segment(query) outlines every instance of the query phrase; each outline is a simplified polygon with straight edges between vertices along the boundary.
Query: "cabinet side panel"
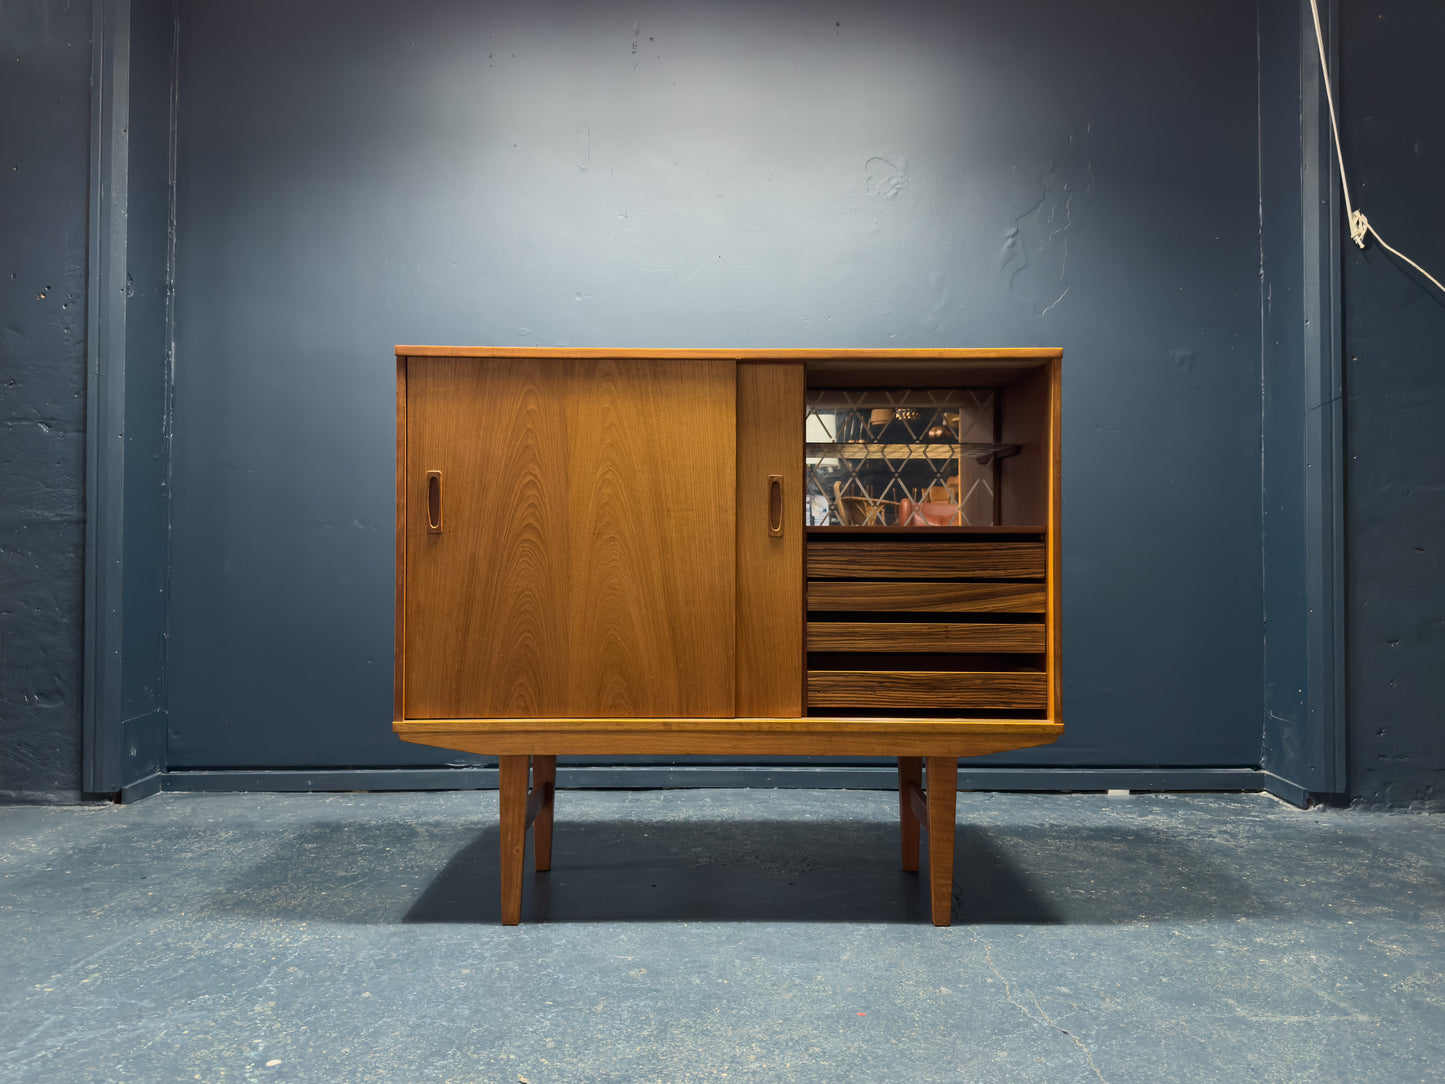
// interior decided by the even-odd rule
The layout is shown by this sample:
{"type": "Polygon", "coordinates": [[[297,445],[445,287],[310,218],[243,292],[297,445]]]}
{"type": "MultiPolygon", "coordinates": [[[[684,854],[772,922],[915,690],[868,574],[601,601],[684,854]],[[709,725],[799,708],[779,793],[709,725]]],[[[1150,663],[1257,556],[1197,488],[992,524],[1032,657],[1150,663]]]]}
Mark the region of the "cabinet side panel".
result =
{"type": "Polygon", "coordinates": [[[1061,722],[1061,649],[1060,644],[1061,616],[1061,539],[1062,363],[1060,358],[1054,358],[1049,365],[1049,454],[1047,544],[1048,548],[1047,611],[1047,667],[1049,678],[1048,716],[1051,721],[1061,722]]]}
{"type": "Polygon", "coordinates": [[[1049,444],[1051,376],[1055,363],[1044,363],[1001,389],[1001,441],[1020,444],[1019,454],[999,460],[1000,522],[1005,525],[1041,526],[1048,522],[1050,472],[1053,464],[1049,444]]]}
{"type": "Polygon", "coordinates": [[[573,649],[567,659],[568,714],[575,716],[732,716],[735,666],[735,363],[730,361],[588,360],[572,362],[567,404],[571,533],[569,639],[573,649]]]}
{"type": "Polygon", "coordinates": [[[748,363],[739,364],[737,375],[737,644],[736,711],[740,716],[801,717],[804,679],[803,518],[804,369],[801,363],[748,363]],[[782,478],[781,536],[771,534],[770,477],[782,478]]]}
{"type": "Polygon", "coordinates": [[[1046,526],[1046,652],[1048,679],[1048,718],[1058,721],[1060,708],[1059,644],[1061,465],[1061,358],[1054,357],[1001,389],[1002,441],[1020,444],[1019,454],[999,461],[1002,523],[1046,526]]]}
{"type": "Polygon", "coordinates": [[[567,458],[565,431],[565,372],[551,361],[413,358],[408,371],[407,474],[405,711],[408,719],[556,715],[568,712],[564,676],[569,592],[567,458]],[[429,530],[428,472],[440,471],[440,531],[429,530]]]}
{"type": "Polygon", "coordinates": [[[395,591],[394,614],[395,635],[394,644],[394,722],[404,719],[405,600],[406,544],[406,401],[407,356],[398,356],[396,360],[397,370],[396,411],[396,456],[395,591]]]}

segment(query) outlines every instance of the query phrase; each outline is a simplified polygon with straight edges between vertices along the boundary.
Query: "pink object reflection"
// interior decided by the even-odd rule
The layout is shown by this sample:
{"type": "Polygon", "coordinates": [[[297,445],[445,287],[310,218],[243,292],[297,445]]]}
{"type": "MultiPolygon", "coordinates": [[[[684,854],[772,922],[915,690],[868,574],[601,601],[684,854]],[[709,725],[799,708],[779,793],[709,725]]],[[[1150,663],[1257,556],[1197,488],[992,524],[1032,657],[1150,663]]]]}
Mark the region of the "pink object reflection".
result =
{"type": "Polygon", "coordinates": [[[959,521],[959,505],[949,502],[934,502],[928,501],[916,502],[904,497],[899,502],[899,524],[906,526],[947,526],[955,524],[959,521]]]}

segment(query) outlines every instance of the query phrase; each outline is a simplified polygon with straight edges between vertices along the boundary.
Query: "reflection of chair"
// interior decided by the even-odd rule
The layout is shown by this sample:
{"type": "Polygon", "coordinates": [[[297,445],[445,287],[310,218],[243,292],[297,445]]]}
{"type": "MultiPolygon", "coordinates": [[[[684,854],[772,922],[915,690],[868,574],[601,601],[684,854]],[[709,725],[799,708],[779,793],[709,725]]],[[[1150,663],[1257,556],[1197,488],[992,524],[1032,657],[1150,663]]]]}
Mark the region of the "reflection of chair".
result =
{"type": "Polygon", "coordinates": [[[873,498],[865,494],[861,496],[847,495],[843,494],[843,482],[834,482],[835,505],[837,510],[839,522],[846,526],[867,526],[884,525],[885,506],[891,503],[896,503],[873,498]]]}

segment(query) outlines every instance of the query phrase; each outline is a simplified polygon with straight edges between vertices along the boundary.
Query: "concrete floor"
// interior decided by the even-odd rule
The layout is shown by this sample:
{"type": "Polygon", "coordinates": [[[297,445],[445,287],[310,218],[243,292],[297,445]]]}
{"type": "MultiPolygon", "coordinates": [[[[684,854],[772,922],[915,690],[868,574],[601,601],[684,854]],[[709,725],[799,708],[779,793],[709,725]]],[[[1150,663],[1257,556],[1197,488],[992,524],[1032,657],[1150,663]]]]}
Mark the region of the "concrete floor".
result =
{"type": "Polygon", "coordinates": [[[0,1081],[356,1081],[557,1082],[810,1081],[1439,1081],[1445,1078],[1445,825],[1438,816],[1296,811],[1262,796],[960,795],[954,926],[929,926],[923,881],[896,869],[895,796],[879,791],[560,792],[553,873],[528,876],[523,927],[498,927],[496,793],[159,796],[129,807],[0,807],[0,1081]]]}

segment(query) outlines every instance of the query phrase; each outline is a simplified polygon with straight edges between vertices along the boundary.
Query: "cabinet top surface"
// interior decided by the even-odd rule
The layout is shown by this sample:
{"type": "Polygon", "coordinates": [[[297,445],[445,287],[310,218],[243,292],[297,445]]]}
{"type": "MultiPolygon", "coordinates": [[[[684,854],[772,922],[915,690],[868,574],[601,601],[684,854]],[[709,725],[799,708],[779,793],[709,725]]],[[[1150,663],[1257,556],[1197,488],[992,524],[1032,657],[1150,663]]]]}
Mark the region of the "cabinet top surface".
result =
{"type": "Polygon", "coordinates": [[[989,361],[1012,360],[1036,362],[1062,357],[1062,348],[1053,347],[995,348],[765,348],[719,349],[563,347],[536,347],[397,345],[394,353],[400,357],[448,357],[589,359],[630,358],[696,360],[799,360],[807,362],[882,361],[989,361]]]}

